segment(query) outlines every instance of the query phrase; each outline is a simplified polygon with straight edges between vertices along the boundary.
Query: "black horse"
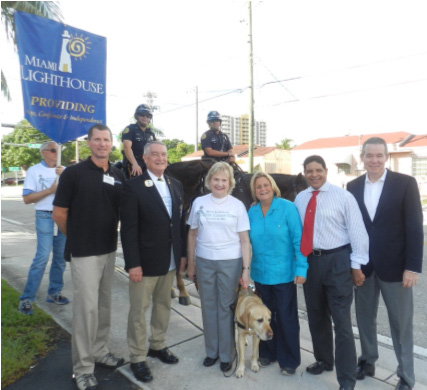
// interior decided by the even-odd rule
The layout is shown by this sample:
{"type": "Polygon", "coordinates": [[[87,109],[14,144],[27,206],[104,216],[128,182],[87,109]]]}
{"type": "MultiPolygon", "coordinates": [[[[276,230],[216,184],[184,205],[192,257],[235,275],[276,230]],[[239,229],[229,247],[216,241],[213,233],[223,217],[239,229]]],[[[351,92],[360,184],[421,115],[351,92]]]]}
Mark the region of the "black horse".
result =
{"type": "MultiPolygon", "coordinates": [[[[216,161],[208,159],[206,160],[194,160],[186,162],[178,162],[169,165],[165,173],[180,181],[183,185],[184,197],[184,209],[185,213],[189,213],[190,208],[195,198],[203,195],[209,193],[205,185],[206,176],[209,170],[216,161]]],[[[304,178],[301,173],[297,175],[277,174],[271,174],[281,192],[280,196],[293,202],[297,194],[308,187],[304,178]]],[[[254,201],[251,194],[250,185],[250,181],[253,175],[244,172],[235,164],[231,164],[233,167],[235,180],[236,184],[234,189],[232,195],[242,201],[245,205],[247,210],[254,201]]],[[[191,304],[189,295],[186,290],[184,282],[181,275],[177,271],[177,285],[179,292],[179,304],[187,305],[191,304]]]]}
{"type": "MultiPolygon", "coordinates": [[[[168,166],[166,173],[178,180],[182,183],[184,192],[184,209],[188,211],[194,199],[209,192],[205,186],[205,182],[206,176],[209,170],[216,161],[208,159],[206,160],[197,160],[175,163],[168,166]]],[[[271,175],[276,182],[281,192],[281,197],[293,201],[298,193],[307,188],[305,178],[300,174],[296,175],[280,174],[273,173],[271,175]]],[[[253,175],[243,172],[236,164],[232,164],[234,171],[234,176],[236,184],[232,194],[234,196],[243,202],[248,210],[253,201],[250,188],[250,181],[253,175]]]]}

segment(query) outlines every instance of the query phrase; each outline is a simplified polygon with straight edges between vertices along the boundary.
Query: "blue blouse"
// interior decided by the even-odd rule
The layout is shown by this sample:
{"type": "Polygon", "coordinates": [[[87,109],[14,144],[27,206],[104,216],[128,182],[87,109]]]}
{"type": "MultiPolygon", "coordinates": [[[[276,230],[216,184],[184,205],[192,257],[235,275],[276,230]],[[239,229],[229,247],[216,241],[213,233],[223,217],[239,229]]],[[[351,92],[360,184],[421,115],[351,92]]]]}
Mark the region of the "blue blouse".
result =
{"type": "Polygon", "coordinates": [[[272,285],[292,282],[296,276],[306,277],[308,267],[307,258],[300,253],[300,245],[302,230],[302,226],[300,217],[296,207],[292,202],[281,198],[274,197],[267,214],[263,216],[260,203],[251,207],[248,213],[251,227],[249,233],[252,246],[251,277],[253,280],[262,284],[272,285]]]}

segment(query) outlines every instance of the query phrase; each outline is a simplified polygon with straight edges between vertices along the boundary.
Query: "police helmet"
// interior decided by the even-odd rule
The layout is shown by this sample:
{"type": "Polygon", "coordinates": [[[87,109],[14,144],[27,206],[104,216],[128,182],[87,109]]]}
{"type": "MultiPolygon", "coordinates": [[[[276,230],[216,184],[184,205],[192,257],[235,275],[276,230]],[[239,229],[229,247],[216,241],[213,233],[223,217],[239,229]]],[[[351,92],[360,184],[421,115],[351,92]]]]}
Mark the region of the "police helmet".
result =
{"type": "Polygon", "coordinates": [[[217,121],[218,119],[221,123],[222,122],[221,115],[216,111],[212,111],[208,113],[207,120],[208,123],[212,121],[217,121]]]}
{"type": "Polygon", "coordinates": [[[152,114],[151,108],[149,106],[145,104],[141,104],[136,108],[134,116],[136,117],[138,114],[149,114],[150,118],[151,119],[153,115],[152,114]]]}

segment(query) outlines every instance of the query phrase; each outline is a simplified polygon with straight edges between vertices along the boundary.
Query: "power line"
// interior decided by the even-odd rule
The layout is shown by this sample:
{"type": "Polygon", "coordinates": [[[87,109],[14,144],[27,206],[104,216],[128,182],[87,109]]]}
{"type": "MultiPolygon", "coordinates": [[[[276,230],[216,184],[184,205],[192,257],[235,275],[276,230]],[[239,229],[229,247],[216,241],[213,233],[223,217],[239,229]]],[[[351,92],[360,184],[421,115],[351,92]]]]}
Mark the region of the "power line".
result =
{"type": "Polygon", "coordinates": [[[341,92],[333,93],[325,95],[320,95],[307,98],[299,100],[290,100],[275,104],[269,106],[277,106],[285,104],[292,103],[299,101],[312,100],[343,95],[361,92],[365,91],[378,89],[383,88],[387,88],[401,85],[414,83],[418,82],[427,81],[427,78],[420,78],[422,79],[411,80],[395,83],[380,86],[364,88],[353,90],[341,92]]]}

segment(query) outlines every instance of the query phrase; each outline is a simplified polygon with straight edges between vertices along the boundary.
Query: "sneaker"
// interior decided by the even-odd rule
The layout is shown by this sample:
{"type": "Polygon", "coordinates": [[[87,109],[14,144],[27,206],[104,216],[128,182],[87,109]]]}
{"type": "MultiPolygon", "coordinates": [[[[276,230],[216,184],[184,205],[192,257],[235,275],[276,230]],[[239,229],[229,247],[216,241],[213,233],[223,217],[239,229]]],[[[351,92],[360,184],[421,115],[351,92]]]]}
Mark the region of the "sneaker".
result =
{"type": "Polygon", "coordinates": [[[98,383],[94,375],[92,374],[82,374],[84,375],[77,376],[75,379],[77,387],[80,390],[95,390],[97,389],[98,383]]]}
{"type": "Polygon", "coordinates": [[[266,358],[259,358],[258,362],[260,367],[265,367],[269,366],[271,362],[270,359],[266,358]]]}
{"type": "Polygon", "coordinates": [[[21,300],[19,304],[19,311],[24,314],[31,315],[33,315],[33,307],[32,302],[28,299],[24,299],[26,300],[21,300]]]}
{"type": "Polygon", "coordinates": [[[296,369],[289,368],[285,367],[286,368],[281,368],[281,374],[283,375],[290,376],[295,374],[296,370],[296,369]]]}
{"type": "Polygon", "coordinates": [[[116,358],[112,353],[108,353],[100,360],[95,362],[95,365],[104,367],[106,368],[115,369],[123,365],[124,363],[124,359],[122,358],[116,358]]]}
{"type": "Polygon", "coordinates": [[[69,299],[64,296],[60,293],[59,293],[52,295],[48,295],[46,302],[53,303],[55,303],[59,305],[64,305],[69,303],[70,302],[69,299]]]}

